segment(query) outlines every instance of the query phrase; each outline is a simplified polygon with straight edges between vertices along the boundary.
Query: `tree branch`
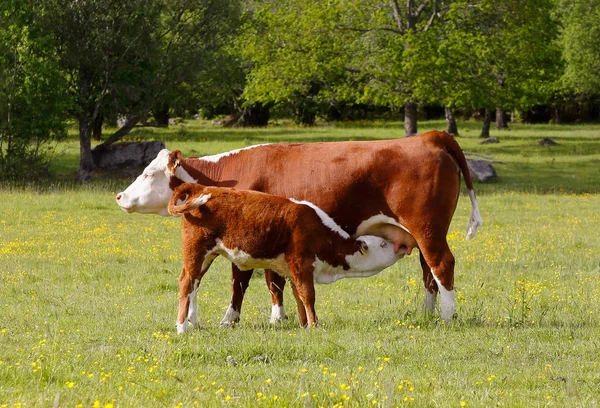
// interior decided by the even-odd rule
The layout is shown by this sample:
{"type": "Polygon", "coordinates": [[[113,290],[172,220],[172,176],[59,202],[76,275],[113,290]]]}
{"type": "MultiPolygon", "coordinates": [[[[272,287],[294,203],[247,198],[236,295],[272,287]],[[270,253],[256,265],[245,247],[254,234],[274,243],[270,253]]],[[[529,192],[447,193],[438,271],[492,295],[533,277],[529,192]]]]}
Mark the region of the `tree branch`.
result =
{"type": "Polygon", "coordinates": [[[399,11],[399,6],[397,0],[389,0],[390,7],[391,7],[394,20],[397,26],[397,32],[401,34],[402,35],[404,35],[404,30],[402,22],[399,11]]]}
{"type": "Polygon", "coordinates": [[[338,26],[335,28],[351,31],[363,33],[366,33],[376,31],[380,31],[391,32],[397,34],[403,35],[405,33],[401,31],[391,28],[384,27],[378,28],[369,28],[367,29],[350,27],[346,26],[338,26]]]}
{"type": "Polygon", "coordinates": [[[437,14],[437,4],[438,0],[434,0],[433,3],[433,8],[430,19],[429,20],[423,30],[423,31],[427,31],[431,26],[437,14]]]}

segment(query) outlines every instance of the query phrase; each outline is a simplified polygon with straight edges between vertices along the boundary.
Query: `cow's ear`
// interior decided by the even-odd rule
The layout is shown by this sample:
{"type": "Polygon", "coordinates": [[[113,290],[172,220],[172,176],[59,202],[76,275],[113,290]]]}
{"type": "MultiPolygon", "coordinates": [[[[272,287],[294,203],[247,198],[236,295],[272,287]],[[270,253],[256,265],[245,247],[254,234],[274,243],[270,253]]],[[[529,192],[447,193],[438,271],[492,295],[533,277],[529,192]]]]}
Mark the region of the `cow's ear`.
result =
{"type": "Polygon", "coordinates": [[[182,158],[182,156],[180,150],[175,150],[171,152],[170,151],[168,158],[167,168],[169,172],[173,175],[175,175],[176,170],[179,166],[181,162],[182,158]]]}
{"type": "Polygon", "coordinates": [[[358,242],[360,247],[360,251],[362,255],[366,255],[368,252],[368,246],[364,241],[360,240],[356,241],[358,242]]]}

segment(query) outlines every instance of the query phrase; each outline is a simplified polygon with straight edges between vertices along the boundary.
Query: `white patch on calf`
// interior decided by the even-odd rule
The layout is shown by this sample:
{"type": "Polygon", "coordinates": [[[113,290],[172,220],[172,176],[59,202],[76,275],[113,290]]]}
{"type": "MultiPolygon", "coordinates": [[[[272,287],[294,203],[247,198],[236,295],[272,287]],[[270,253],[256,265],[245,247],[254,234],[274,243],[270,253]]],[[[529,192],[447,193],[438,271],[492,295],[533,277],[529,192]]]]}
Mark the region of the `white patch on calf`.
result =
{"type": "Polygon", "coordinates": [[[249,150],[257,147],[270,145],[268,143],[266,144],[259,144],[251,146],[244,148],[237,149],[222,153],[208,156],[204,156],[197,159],[202,160],[204,161],[216,163],[216,162],[220,161],[221,158],[236,154],[242,151],[249,150]]]}
{"type": "Polygon", "coordinates": [[[454,298],[455,297],[454,290],[448,290],[441,284],[439,280],[436,276],[432,268],[431,272],[438,286],[439,291],[440,295],[441,313],[441,318],[446,321],[450,321],[456,314],[456,310],[454,298]]]}
{"type": "Polygon", "coordinates": [[[234,310],[231,304],[230,304],[227,310],[225,315],[221,321],[220,323],[220,327],[225,327],[232,326],[238,321],[239,321],[240,314],[239,312],[234,310]]]}
{"type": "Polygon", "coordinates": [[[192,204],[196,207],[199,207],[207,203],[211,197],[211,194],[203,194],[197,197],[192,200],[192,204]]]}
{"type": "Polygon", "coordinates": [[[335,232],[344,238],[348,238],[351,236],[339,226],[327,213],[314,204],[310,202],[306,201],[300,201],[290,198],[290,201],[295,202],[293,203],[299,204],[306,205],[313,209],[322,221],[324,225],[334,232],[335,232]]]}
{"type": "Polygon", "coordinates": [[[280,254],[274,258],[254,258],[249,254],[244,251],[237,248],[227,248],[220,239],[216,239],[215,251],[236,265],[242,271],[260,268],[274,270],[283,276],[291,277],[285,257],[285,254],[280,254]]]}
{"type": "Polygon", "coordinates": [[[314,268],[314,282],[321,284],[328,284],[344,278],[367,277],[377,274],[393,264],[404,255],[404,251],[394,252],[394,246],[383,239],[379,237],[371,236],[361,236],[358,239],[366,243],[368,247],[367,253],[362,253],[360,250],[353,254],[346,256],[346,261],[350,267],[347,271],[341,266],[333,266],[328,263],[317,258],[313,264],[314,268]]]}
{"type": "Polygon", "coordinates": [[[280,322],[283,320],[287,319],[287,317],[284,306],[283,305],[279,306],[280,305],[273,304],[271,313],[270,322],[271,324],[275,324],[280,322]]]}
{"type": "Polygon", "coordinates": [[[189,305],[187,319],[192,326],[198,326],[198,312],[197,297],[197,293],[199,286],[200,280],[195,278],[193,286],[193,291],[189,295],[189,305]]]}

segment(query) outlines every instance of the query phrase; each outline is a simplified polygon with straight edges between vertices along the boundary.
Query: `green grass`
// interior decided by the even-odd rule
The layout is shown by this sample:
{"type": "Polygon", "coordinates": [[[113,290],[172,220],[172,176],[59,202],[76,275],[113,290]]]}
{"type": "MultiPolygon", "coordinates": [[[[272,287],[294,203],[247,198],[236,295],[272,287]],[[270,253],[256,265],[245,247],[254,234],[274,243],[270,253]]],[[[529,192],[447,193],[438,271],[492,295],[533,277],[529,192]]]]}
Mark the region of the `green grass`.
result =
{"type": "MultiPolygon", "coordinates": [[[[179,220],[121,212],[113,197],[133,179],[97,174],[97,181],[81,187],[66,181],[77,167],[75,141],[59,146],[65,152],[53,166],[61,181],[23,187],[3,184],[0,195],[0,406],[87,406],[143,407],[208,406],[412,406],[416,407],[503,406],[511,407],[570,406],[592,407],[600,405],[600,174],[600,126],[520,126],[498,134],[500,145],[479,145],[476,124],[465,123],[459,142],[465,150],[494,157],[499,178],[494,184],[476,184],[484,224],[474,241],[463,241],[470,211],[468,197],[461,196],[448,238],[456,258],[457,321],[447,324],[421,312],[422,286],[418,257],[413,255],[372,278],[343,280],[330,285],[317,285],[317,312],[323,327],[312,331],[297,328],[292,291],[286,289],[286,307],[292,319],[279,326],[269,326],[270,300],[261,272],[256,273],[247,292],[240,325],[233,329],[217,328],[230,299],[230,272],[228,263],[218,259],[200,285],[198,304],[201,328],[182,336],[176,336],[177,278],[181,267],[179,220]],[[534,144],[543,137],[552,137],[561,145],[545,149],[534,144]]],[[[192,126],[161,130],[137,129],[131,139],[147,137],[165,140],[169,149],[181,148],[186,155],[207,154],[267,141],[370,139],[400,136],[400,126],[386,124],[304,128],[276,127],[264,130],[225,130],[192,126]]],[[[444,128],[440,122],[421,124],[421,129],[444,128]]]]}

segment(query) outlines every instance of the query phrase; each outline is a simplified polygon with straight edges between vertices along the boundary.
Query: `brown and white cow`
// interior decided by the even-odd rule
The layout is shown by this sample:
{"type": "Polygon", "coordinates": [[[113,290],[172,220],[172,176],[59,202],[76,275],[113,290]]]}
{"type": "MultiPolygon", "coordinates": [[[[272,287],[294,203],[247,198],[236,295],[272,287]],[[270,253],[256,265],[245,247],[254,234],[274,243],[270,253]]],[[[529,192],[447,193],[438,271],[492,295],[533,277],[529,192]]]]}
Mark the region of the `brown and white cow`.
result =
{"type": "Polygon", "coordinates": [[[197,325],[197,311],[196,294],[201,280],[215,258],[219,255],[224,256],[241,270],[264,268],[274,270],[283,276],[291,279],[298,310],[298,319],[301,326],[315,326],[317,322],[314,306],[315,298],[314,283],[330,283],[343,278],[371,276],[390,266],[405,255],[405,248],[395,252],[393,243],[387,243],[382,237],[368,236],[352,238],[319,208],[308,202],[300,202],[259,192],[219,187],[204,186],[193,183],[185,183],[175,189],[167,210],[172,215],[183,215],[182,230],[182,247],[184,264],[179,280],[179,305],[177,323],[177,333],[184,333],[190,324],[197,325]]]}
{"type": "MultiPolygon", "coordinates": [[[[463,152],[453,137],[444,132],[430,131],[415,137],[393,140],[259,145],[211,156],[183,159],[178,151],[163,151],[126,190],[116,196],[117,202],[124,211],[168,215],[167,206],[174,188],[184,182],[195,182],[206,185],[222,186],[261,191],[274,195],[310,201],[322,209],[353,236],[378,235],[399,245],[404,232],[411,232],[419,249],[425,289],[425,309],[435,310],[437,291],[441,293],[441,318],[449,321],[455,314],[454,291],[454,258],[447,243],[446,236],[460,193],[460,173],[464,176],[472,208],[466,239],[472,238],[482,223],[471,179],[463,152]]],[[[252,272],[243,272],[234,266],[232,282],[232,301],[222,323],[227,324],[238,320],[243,297],[252,272]]],[[[281,290],[285,281],[266,270],[267,282],[274,299],[272,321],[284,315],[281,290]]]]}

